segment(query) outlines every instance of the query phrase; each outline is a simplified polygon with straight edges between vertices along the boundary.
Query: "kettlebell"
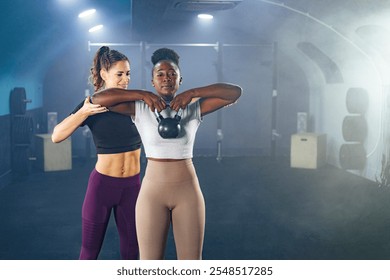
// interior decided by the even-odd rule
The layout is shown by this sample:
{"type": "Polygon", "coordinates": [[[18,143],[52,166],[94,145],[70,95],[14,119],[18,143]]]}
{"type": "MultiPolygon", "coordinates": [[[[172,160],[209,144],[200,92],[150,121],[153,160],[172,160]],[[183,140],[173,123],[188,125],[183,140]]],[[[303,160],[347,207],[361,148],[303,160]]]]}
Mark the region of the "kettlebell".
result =
{"type": "Polygon", "coordinates": [[[175,115],[173,118],[169,117],[165,118],[156,110],[155,113],[157,118],[156,118],[159,124],[158,125],[158,132],[161,137],[165,139],[169,139],[176,138],[179,134],[181,130],[181,126],[180,123],[182,110],[181,108],[175,115]]]}

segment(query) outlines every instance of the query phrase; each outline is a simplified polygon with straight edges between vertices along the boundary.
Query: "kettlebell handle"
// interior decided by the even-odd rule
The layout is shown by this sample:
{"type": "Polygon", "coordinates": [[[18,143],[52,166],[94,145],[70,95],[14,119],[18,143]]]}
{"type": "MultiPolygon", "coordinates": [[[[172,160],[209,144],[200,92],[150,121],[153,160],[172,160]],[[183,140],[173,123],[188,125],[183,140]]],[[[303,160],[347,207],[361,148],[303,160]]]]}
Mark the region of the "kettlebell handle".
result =
{"type": "Polygon", "coordinates": [[[158,109],[155,109],[154,113],[155,113],[157,121],[159,122],[165,118],[160,114],[161,113],[156,110],[158,109]]]}
{"type": "MultiPolygon", "coordinates": [[[[156,108],[154,112],[155,114],[158,122],[159,122],[165,118],[161,115],[161,113],[157,111],[157,110],[156,108]]],[[[180,120],[183,112],[183,109],[180,108],[177,112],[174,117],[175,119],[180,120]]]]}

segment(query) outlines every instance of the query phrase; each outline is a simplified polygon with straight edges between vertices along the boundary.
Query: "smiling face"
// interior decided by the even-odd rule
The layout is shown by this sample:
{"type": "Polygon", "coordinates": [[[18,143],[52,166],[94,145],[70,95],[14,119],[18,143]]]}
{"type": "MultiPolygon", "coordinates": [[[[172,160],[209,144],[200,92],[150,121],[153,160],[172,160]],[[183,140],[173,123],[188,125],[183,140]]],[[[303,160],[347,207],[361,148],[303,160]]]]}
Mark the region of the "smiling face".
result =
{"type": "Polygon", "coordinates": [[[125,89],[127,88],[130,81],[130,65],[128,61],[127,60],[123,60],[115,63],[110,67],[108,71],[104,69],[100,71],[101,76],[105,83],[105,88],[121,88],[125,89]]]}
{"type": "Polygon", "coordinates": [[[156,91],[164,100],[169,101],[174,97],[176,93],[179,88],[182,79],[180,75],[180,71],[177,65],[173,62],[164,60],[157,63],[156,64],[153,69],[152,85],[155,87],[156,91]]]}

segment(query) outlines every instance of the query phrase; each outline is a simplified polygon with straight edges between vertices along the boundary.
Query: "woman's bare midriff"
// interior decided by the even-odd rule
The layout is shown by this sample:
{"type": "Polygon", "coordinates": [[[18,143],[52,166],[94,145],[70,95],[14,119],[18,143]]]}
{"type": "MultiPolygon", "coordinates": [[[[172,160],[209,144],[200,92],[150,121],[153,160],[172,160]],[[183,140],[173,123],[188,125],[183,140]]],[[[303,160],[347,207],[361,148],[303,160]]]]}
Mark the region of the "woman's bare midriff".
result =
{"type": "Polygon", "coordinates": [[[140,173],[140,159],[141,149],[137,149],[139,150],[132,151],[116,154],[98,154],[98,158],[97,162],[95,166],[96,169],[99,173],[113,177],[117,177],[122,178],[128,177],[136,175],[140,173]]]}
{"type": "Polygon", "coordinates": [[[161,162],[169,162],[182,161],[187,159],[169,159],[153,158],[146,158],[149,160],[161,162]]]}

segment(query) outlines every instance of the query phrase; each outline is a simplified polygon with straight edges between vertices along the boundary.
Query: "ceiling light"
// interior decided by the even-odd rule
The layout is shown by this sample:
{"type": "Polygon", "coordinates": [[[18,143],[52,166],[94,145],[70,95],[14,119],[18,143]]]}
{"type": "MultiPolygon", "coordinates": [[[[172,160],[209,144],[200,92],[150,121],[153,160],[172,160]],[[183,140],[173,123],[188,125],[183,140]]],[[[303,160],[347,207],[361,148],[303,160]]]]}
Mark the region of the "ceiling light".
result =
{"type": "Polygon", "coordinates": [[[213,19],[213,16],[209,14],[198,14],[198,18],[201,19],[209,20],[213,19]]]}
{"type": "Polygon", "coordinates": [[[91,15],[95,13],[96,11],[96,9],[88,9],[90,10],[86,10],[82,12],[78,15],[79,18],[83,18],[91,15]]]}
{"type": "Polygon", "coordinates": [[[91,33],[99,30],[103,28],[103,25],[97,25],[89,29],[90,34],[91,33]]]}

